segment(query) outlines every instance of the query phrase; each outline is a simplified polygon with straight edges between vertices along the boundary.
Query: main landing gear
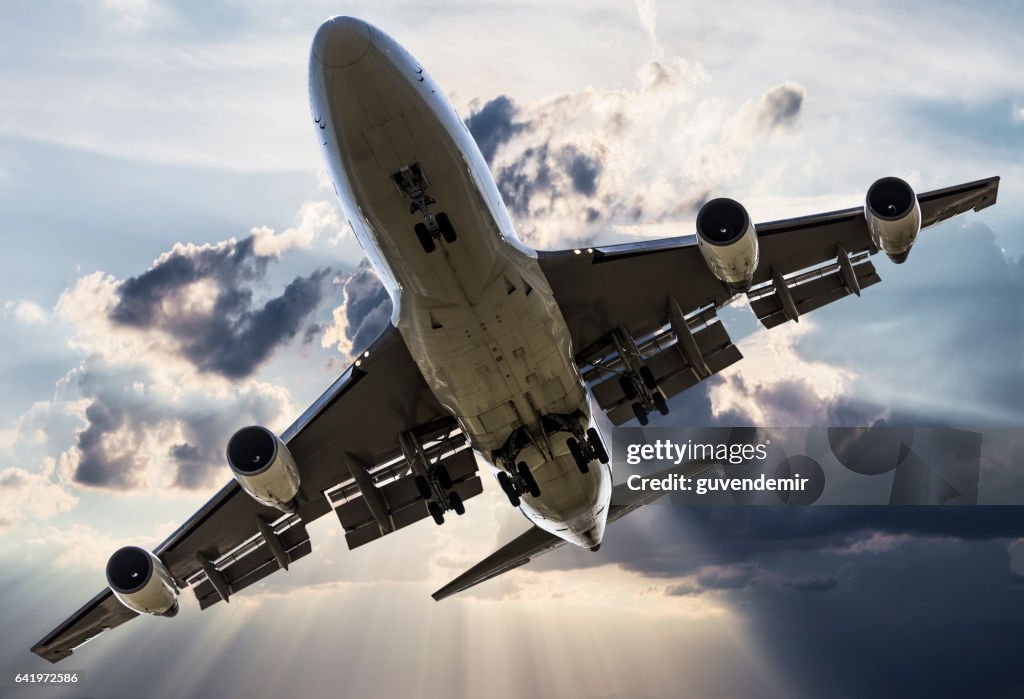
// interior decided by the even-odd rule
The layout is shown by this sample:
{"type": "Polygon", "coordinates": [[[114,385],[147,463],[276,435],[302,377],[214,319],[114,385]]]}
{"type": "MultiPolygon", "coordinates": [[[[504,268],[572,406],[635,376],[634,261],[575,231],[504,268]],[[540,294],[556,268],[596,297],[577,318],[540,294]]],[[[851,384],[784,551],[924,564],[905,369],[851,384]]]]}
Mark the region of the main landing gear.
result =
{"type": "Polygon", "coordinates": [[[510,463],[502,458],[501,462],[505,464],[505,470],[500,471],[497,476],[499,484],[513,506],[518,507],[521,501],[521,496],[528,493],[533,497],[538,497],[541,492],[539,487],[527,464],[521,461],[517,463],[514,467],[510,467],[510,463]]]}
{"type": "Polygon", "coordinates": [[[669,411],[665,397],[658,387],[658,383],[649,366],[644,362],[644,358],[631,335],[622,328],[618,328],[611,334],[617,351],[625,368],[619,378],[619,385],[626,399],[631,402],[633,413],[640,425],[647,425],[649,421],[649,414],[655,410],[662,415],[667,415],[669,411]]]}
{"type": "Polygon", "coordinates": [[[436,240],[441,239],[450,244],[457,240],[457,234],[447,214],[439,211],[435,216],[428,207],[438,202],[426,193],[429,184],[419,163],[413,163],[390,176],[403,195],[411,199],[410,214],[422,214],[423,221],[415,224],[414,231],[418,240],[426,253],[432,253],[436,248],[436,240]]]}
{"type": "Polygon", "coordinates": [[[584,474],[589,473],[589,465],[592,461],[596,460],[603,464],[608,464],[609,457],[602,440],[597,430],[592,427],[584,431],[580,430],[567,440],[566,444],[580,472],[584,474]]]}
{"type": "Polygon", "coordinates": [[[420,495],[426,502],[428,512],[437,525],[444,524],[444,515],[446,511],[453,511],[460,516],[466,513],[462,498],[454,488],[453,480],[444,463],[439,460],[431,462],[418,439],[410,432],[403,432],[400,436],[400,444],[405,459],[415,474],[414,483],[420,495]]]}

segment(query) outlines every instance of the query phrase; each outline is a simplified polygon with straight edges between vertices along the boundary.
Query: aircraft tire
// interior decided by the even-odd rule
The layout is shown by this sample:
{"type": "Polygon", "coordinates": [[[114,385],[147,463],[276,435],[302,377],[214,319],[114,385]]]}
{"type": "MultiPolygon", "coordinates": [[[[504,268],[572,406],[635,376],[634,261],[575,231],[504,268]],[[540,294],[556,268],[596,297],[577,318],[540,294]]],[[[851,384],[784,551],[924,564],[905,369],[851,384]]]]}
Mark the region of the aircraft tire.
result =
{"type": "Polygon", "coordinates": [[[448,243],[454,243],[457,239],[457,234],[453,227],[447,214],[442,212],[442,213],[437,214],[436,219],[437,224],[443,239],[448,243]]]}
{"type": "Polygon", "coordinates": [[[651,369],[647,365],[643,365],[639,370],[639,374],[643,382],[647,389],[652,391],[657,388],[657,382],[651,369]]]}
{"type": "Polygon", "coordinates": [[[506,472],[502,471],[498,473],[497,478],[500,486],[505,493],[513,507],[518,507],[520,504],[520,499],[514,488],[509,476],[506,472]]]}
{"type": "Polygon", "coordinates": [[[415,226],[415,233],[421,245],[426,253],[432,253],[436,248],[436,244],[432,236],[424,223],[417,223],[415,226]]]}
{"type": "Polygon", "coordinates": [[[627,400],[635,400],[638,396],[637,390],[632,380],[627,376],[621,376],[619,379],[619,385],[627,400]]]}
{"type": "Polygon", "coordinates": [[[539,497],[541,490],[528,466],[525,462],[519,462],[517,466],[518,472],[527,486],[528,491],[532,497],[539,497]]]}
{"type": "Polygon", "coordinates": [[[456,491],[450,491],[448,495],[451,508],[456,514],[460,516],[465,514],[465,507],[461,497],[456,491]]]}
{"type": "Polygon", "coordinates": [[[587,431],[587,437],[595,453],[597,460],[603,464],[607,464],[609,460],[609,457],[600,435],[595,428],[589,428],[587,431]]]}

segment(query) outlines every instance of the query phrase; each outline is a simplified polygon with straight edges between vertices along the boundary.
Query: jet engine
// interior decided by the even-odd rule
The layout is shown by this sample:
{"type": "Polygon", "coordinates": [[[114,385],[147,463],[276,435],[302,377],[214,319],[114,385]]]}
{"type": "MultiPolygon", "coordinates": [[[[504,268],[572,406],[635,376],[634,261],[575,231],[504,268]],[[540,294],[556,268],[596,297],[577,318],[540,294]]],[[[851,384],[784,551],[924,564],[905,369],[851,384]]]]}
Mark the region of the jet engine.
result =
{"type": "Polygon", "coordinates": [[[901,179],[894,177],[886,177],[876,181],[868,190],[865,206],[865,217],[871,237],[876,247],[885,252],[894,263],[901,263],[905,261],[921,227],[921,213],[917,197],[910,185],[901,179]]]}
{"type": "Polygon", "coordinates": [[[116,551],[109,559],[106,568],[106,575],[109,587],[122,604],[131,610],[141,613],[171,617],[178,612],[178,589],[171,574],[159,558],[147,550],[133,546],[126,546],[116,551]]]}
{"type": "Polygon", "coordinates": [[[241,429],[232,436],[227,445],[227,459],[234,476],[244,490],[257,501],[285,512],[294,512],[300,485],[299,471],[288,447],[272,432],[263,426],[250,426],[241,429]]]}
{"type": "Polygon", "coordinates": [[[704,204],[698,214],[696,224],[698,244],[700,251],[713,275],[735,291],[744,291],[749,288],[758,264],[759,253],[758,240],[755,229],[746,210],[736,201],[726,198],[716,198],[704,204]]]}

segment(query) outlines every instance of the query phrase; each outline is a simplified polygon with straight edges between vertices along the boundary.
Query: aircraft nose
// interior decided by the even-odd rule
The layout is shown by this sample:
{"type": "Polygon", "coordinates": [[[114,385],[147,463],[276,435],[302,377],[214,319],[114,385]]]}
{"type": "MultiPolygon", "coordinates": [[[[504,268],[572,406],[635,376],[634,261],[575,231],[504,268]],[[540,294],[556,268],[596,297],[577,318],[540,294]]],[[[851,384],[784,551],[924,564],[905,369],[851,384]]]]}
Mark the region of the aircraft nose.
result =
{"type": "Polygon", "coordinates": [[[330,68],[341,68],[355,64],[367,53],[371,41],[369,25],[361,20],[345,16],[339,16],[329,19],[320,26],[313,40],[312,53],[321,63],[330,68]]]}

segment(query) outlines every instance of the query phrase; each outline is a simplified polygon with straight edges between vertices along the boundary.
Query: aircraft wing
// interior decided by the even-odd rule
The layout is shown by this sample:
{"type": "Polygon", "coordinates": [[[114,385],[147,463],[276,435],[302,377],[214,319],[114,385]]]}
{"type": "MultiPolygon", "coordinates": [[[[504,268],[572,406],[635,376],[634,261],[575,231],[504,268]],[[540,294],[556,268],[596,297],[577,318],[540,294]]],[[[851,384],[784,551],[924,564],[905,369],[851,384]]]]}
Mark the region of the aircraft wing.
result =
{"type": "MultiPolygon", "coordinates": [[[[576,360],[596,399],[615,425],[633,418],[632,405],[616,378],[623,367],[615,342],[617,332],[631,336],[667,399],[741,359],[740,353],[717,318],[717,310],[735,295],[710,273],[697,246],[696,235],[679,237],[579,250],[540,253],[539,260],[568,325],[577,353],[576,360]]],[[[807,313],[881,281],[869,257],[877,251],[872,242],[861,206],[839,211],[755,225],[761,257],[748,295],[752,309],[768,329],[807,313]],[[787,310],[783,304],[787,295],[795,303],[787,310]]],[[[998,176],[918,195],[923,229],[966,211],[983,209],[997,201],[998,176]]]]}
{"type": "MultiPolygon", "coordinates": [[[[543,554],[562,546],[566,541],[534,525],[529,529],[446,585],[432,594],[434,600],[439,601],[521,566],[543,554]]],[[[624,483],[614,486],[607,522],[613,522],[643,505],[650,503],[671,491],[660,490],[634,491],[624,483]]],[[[689,478],[695,477],[715,466],[718,461],[698,460],[673,466],[651,475],[650,478],[662,478],[669,475],[680,474],[689,478]]]]}
{"type": "MultiPolygon", "coordinates": [[[[349,548],[354,548],[429,516],[425,501],[414,484],[414,472],[400,442],[401,433],[414,442],[431,464],[444,463],[463,501],[483,492],[472,451],[450,416],[439,405],[423,379],[397,330],[390,325],[368,350],[281,436],[299,466],[302,482],[297,513],[287,515],[258,503],[232,479],[183,525],[154,550],[182,589],[191,585],[203,610],[312,552],[305,524],[334,510],[344,528],[349,548]]],[[[67,657],[75,647],[136,616],[106,588],[34,646],[32,651],[54,663],[67,657]]]]}

